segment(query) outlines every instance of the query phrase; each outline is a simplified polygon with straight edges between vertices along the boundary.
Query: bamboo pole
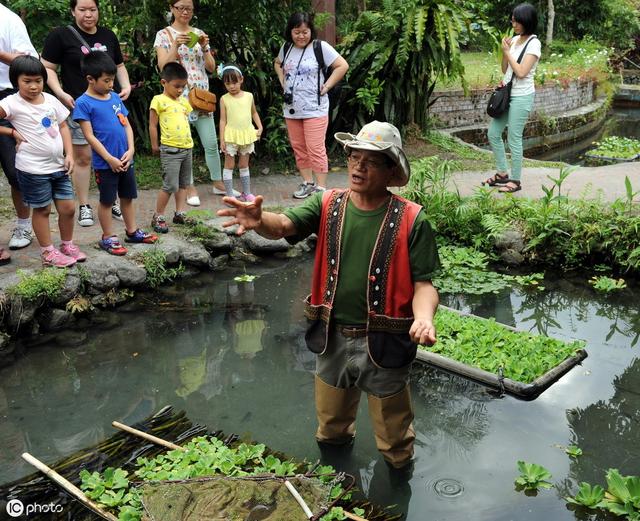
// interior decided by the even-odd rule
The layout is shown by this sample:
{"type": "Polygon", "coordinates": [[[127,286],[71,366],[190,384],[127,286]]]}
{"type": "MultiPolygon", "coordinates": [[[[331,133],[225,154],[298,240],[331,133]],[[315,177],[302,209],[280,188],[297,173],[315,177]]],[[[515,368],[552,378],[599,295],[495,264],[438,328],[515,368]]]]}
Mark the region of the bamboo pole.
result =
{"type": "Polygon", "coordinates": [[[173,450],[184,450],[184,448],[180,446],[157,437],[144,432],[121,423],[116,421],[112,421],[112,426],[129,433],[148,440],[159,445],[166,447],[173,450]]]}
{"type": "Polygon", "coordinates": [[[108,521],[118,521],[118,518],[91,500],[77,487],[55,471],[33,456],[26,452],[22,454],[22,458],[39,470],[73,496],[88,508],[108,521]]]}
{"type": "Polygon", "coordinates": [[[344,515],[349,519],[353,520],[354,521],[367,521],[366,519],[362,517],[347,511],[343,511],[344,515]]]}
{"type": "Polygon", "coordinates": [[[313,514],[306,503],[302,497],[298,492],[290,481],[285,479],[284,483],[286,487],[303,510],[307,519],[311,519],[313,516],[313,514]]]}

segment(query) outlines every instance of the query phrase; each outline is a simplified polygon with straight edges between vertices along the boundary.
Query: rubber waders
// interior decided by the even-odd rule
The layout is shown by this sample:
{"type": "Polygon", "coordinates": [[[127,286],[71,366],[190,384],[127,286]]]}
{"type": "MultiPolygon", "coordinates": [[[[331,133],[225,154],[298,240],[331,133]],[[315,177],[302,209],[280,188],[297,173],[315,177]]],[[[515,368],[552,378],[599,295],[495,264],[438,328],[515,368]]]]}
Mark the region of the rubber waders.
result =
{"type": "Polygon", "coordinates": [[[316,435],[317,442],[339,445],[348,444],[353,441],[355,434],[355,423],[361,391],[357,388],[342,389],[328,385],[316,375],[315,380],[315,398],[318,427],[316,435]]]}
{"type": "Polygon", "coordinates": [[[412,460],[415,433],[412,423],[414,416],[411,401],[409,385],[397,394],[383,398],[378,398],[369,394],[368,399],[369,412],[374,430],[377,448],[381,452],[388,463],[395,468],[405,467],[412,460]]]}

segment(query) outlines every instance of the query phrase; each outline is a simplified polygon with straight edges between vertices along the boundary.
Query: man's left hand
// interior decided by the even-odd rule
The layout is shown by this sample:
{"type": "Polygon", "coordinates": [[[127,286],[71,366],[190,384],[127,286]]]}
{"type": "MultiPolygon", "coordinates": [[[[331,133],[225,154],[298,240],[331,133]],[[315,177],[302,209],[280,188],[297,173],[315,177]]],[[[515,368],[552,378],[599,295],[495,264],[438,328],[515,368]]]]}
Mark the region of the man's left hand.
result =
{"type": "Polygon", "coordinates": [[[436,341],[436,332],[434,324],[431,320],[421,319],[415,319],[410,329],[409,334],[412,341],[422,345],[430,346],[434,345],[436,341]]]}

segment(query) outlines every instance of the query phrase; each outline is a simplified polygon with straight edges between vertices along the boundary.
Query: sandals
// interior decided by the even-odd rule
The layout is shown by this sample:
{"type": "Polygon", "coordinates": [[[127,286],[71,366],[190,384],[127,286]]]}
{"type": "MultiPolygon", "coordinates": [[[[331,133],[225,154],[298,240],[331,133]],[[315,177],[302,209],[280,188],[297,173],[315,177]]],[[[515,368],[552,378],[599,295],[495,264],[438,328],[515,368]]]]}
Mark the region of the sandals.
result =
{"type": "Polygon", "coordinates": [[[521,190],[521,182],[518,180],[509,180],[505,185],[497,190],[501,193],[513,193],[521,190]]]}
{"type": "Polygon", "coordinates": [[[503,174],[497,173],[491,177],[480,183],[483,186],[487,185],[492,187],[496,185],[507,184],[510,180],[508,174],[503,174]]]}

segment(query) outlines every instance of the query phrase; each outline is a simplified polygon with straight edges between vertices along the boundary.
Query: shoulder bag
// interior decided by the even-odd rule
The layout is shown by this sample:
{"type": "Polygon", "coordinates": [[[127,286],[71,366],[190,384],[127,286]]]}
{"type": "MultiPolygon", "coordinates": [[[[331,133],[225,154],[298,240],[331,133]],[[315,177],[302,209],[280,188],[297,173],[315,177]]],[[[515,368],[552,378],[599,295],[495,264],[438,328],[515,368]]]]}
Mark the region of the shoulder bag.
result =
{"type": "MultiPolygon", "coordinates": [[[[188,98],[189,103],[193,109],[206,113],[210,113],[215,112],[217,99],[215,94],[207,90],[195,87],[189,87],[188,98]]],[[[165,30],[171,43],[173,43],[174,39],[171,32],[167,27],[165,30]]],[[[178,53],[179,61],[180,57],[178,53]]]]}
{"type": "MultiPolygon", "coordinates": [[[[510,81],[504,85],[496,88],[492,93],[488,101],[487,108],[486,110],[488,115],[493,118],[497,118],[503,115],[509,109],[511,90],[515,74],[512,70],[512,76],[510,81]]],[[[526,43],[517,60],[519,64],[523,58],[528,45],[535,37],[531,37],[526,43]]]]}

